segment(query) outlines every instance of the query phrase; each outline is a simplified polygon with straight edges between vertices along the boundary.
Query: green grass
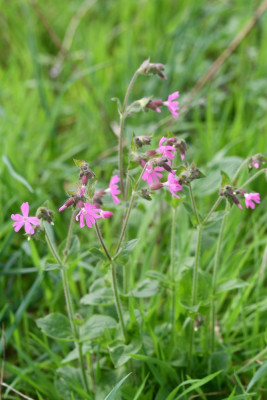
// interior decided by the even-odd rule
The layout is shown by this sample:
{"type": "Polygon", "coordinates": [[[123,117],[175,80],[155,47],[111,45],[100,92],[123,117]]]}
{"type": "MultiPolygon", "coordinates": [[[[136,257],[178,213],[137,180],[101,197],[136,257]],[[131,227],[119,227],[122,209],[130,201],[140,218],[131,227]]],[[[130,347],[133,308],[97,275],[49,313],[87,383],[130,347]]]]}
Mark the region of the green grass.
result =
{"type": "MultiPolygon", "coordinates": [[[[13,233],[10,214],[18,212],[21,203],[28,200],[33,211],[48,200],[49,207],[55,211],[55,237],[58,245],[66,238],[70,211],[58,214],[56,210],[67,198],[65,190],[75,185],[78,171],[72,159],[86,159],[97,176],[100,187],[105,187],[117,165],[117,140],[110,126],[118,120],[116,104],[110,100],[114,97],[123,98],[127,86],[136,68],[150,55],[152,62],[161,62],[167,65],[167,83],[155,77],[139,76],[132,93],[132,99],[148,96],[166,99],[169,93],[180,90],[180,106],[194,85],[247,22],[259,3],[255,1],[145,1],[95,1],[81,20],[74,35],[68,58],[63,60],[61,75],[54,79],[49,74],[59,51],[40,21],[31,1],[1,2],[2,49],[0,55],[0,119],[1,176],[0,195],[0,318],[5,327],[5,369],[4,382],[34,399],[85,399],[72,343],[57,341],[44,335],[36,325],[36,320],[54,312],[66,313],[62,284],[57,271],[43,272],[44,263],[49,257],[44,240],[27,242],[22,235],[13,233]]],[[[176,343],[171,344],[171,294],[173,286],[169,271],[170,260],[171,206],[166,197],[157,191],[152,202],[141,201],[130,217],[128,239],[138,238],[139,242],[126,262],[127,282],[123,290],[122,268],[118,267],[118,278],[121,291],[130,292],[148,277],[159,284],[149,298],[121,296],[131,340],[126,350],[118,339],[120,329],[107,329],[85,343],[90,387],[96,389],[95,400],[102,400],[122,378],[132,371],[114,398],[119,400],[188,399],[197,394],[203,399],[262,399],[266,398],[266,344],[266,211],[266,183],[262,174],[249,188],[261,193],[262,203],[253,211],[232,207],[226,225],[217,285],[226,285],[233,280],[242,280],[240,287],[219,292],[217,304],[218,336],[215,353],[209,354],[209,325],[210,279],[220,222],[205,227],[203,234],[199,294],[204,297],[200,312],[203,323],[195,333],[195,351],[192,379],[202,379],[221,369],[219,374],[203,386],[190,382],[185,370],[189,328],[187,302],[191,295],[186,290],[185,268],[192,268],[195,248],[195,230],[183,205],[178,210],[175,247],[175,276],[178,283],[176,315],[176,343]],[[125,364],[118,356],[121,351],[127,355],[125,364]],[[171,398],[171,392],[180,385],[180,389],[171,398]],[[212,397],[204,394],[216,392],[212,397]]],[[[224,64],[215,77],[197,96],[189,110],[179,118],[171,128],[160,126],[154,133],[153,144],[168,131],[186,138],[189,147],[187,159],[196,163],[208,177],[193,184],[200,213],[205,215],[216,199],[220,183],[220,168],[232,176],[243,158],[259,152],[266,152],[267,122],[266,103],[267,11],[253,30],[224,64]]],[[[112,288],[109,267],[88,250],[99,246],[94,231],[74,227],[80,241],[80,253],[74,251],[70,260],[69,274],[75,307],[82,321],[95,314],[106,315],[118,320],[112,300],[103,305],[82,305],[79,298],[104,287],[112,288]]],[[[56,2],[49,0],[37,4],[61,42],[72,18],[82,3],[76,0],[56,2]]],[[[166,116],[152,112],[130,117],[126,125],[126,137],[129,143],[133,132],[145,135],[166,116]]],[[[101,226],[108,248],[114,247],[121,228],[122,207],[110,221],[102,221],[101,226]]],[[[3,387],[2,399],[19,399],[18,395],[3,387]]],[[[239,181],[243,182],[248,178],[245,171],[239,181]]]]}

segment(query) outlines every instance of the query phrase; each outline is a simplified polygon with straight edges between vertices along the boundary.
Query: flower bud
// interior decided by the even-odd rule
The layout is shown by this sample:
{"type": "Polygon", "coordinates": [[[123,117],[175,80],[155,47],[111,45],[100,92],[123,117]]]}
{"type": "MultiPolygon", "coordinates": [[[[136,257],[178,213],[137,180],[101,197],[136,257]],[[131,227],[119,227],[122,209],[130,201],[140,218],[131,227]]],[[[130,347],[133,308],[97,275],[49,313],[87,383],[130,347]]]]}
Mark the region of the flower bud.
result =
{"type": "Polygon", "coordinates": [[[144,145],[150,145],[151,143],[151,137],[147,136],[137,136],[134,138],[134,142],[136,146],[136,147],[140,148],[144,145]]]}
{"type": "Polygon", "coordinates": [[[150,189],[153,190],[158,190],[162,188],[164,186],[163,183],[159,182],[155,183],[154,182],[151,186],[150,184],[150,189]]]}
{"type": "Polygon", "coordinates": [[[152,200],[149,190],[147,188],[143,188],[138,191],[139,196],[145,199],[146,200],[152,200]]]}
{"type": "Polygon", "coordinates": [[[249,158],[248,163],[248,169],[250,170],[254,168],[257,169],[259,169],[261,164],[265,164],[264,156],[263,155],[259,153],[249,158]]]}
{"type": "Polygon", "coordinates": [[[148,157],[152,157],[158,154],[157,150],[154,149],[146,151],[146,153],[145,153],[148,157]]]}
{"type": "Polygon", "coordinates": [[[157,113],[161,113],[161,111],[159,107],[163,106],[164,105],[163,101],[159,100],[150,100],[146,105],[144,109],[146,112],[149,108],[150,109],[157,112],[157,113]]]}
{"type": "Polygon", "coordinates": [[[64,205],[60,207],[58,211],[61,212],[71,206],[75,203],[74,198],[75,197],[72,197],[70,198],[63,204],[64,205]]]}
{"type": "Polygon", "coordinates": [[[148,62],[151,60],[147,59],[141,65],[138,70],[138,72],[142,74],[147,75],[153,74],[154,75],[156,74],[161,78],[165,80],[167,80],[167,77],[161,72],[165,70],[165,65],[160,63],[152,63],[148,62]]]}
{"type": "Polygon", "coordinates": [[[41,219],[48,222],[52,225],[54,225],[53,218],[52,218],[54,213],[53,212],[52,210],[48,209],[45,207],[39,207],[36,213],[37,218],[41,219]]]}

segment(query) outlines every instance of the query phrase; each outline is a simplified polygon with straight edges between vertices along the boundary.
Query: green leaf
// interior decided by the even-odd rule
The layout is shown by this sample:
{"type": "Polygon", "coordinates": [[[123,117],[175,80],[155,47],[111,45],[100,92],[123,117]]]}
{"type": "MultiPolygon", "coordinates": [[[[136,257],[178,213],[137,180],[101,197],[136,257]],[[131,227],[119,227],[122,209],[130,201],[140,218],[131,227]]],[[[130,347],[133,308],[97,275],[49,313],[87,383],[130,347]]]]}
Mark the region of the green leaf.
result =
{"type": "Polygon", "coordinates": [[[80,332],[80,338],[84,341],[90,339],[94,339],[102,335],[103,334],[105,329],[113,329],[117,327],[117,321],[113,318],[109,316],[103,315],[94,315],[89,318],[89,320],[81,327],[80,332]]]}
{"type": "Polygon", "coordinates": [[[229,358],[229,354],[224,351],[219,351],[211,354],[209,360],[210,372],[215,372],[219,370],[228,370],[229,358]]]}
{"type": "Polygon", "coordinates": [[[81,303],[85,305],[110,305],[114,303],[114,300],[113,293],[112,289],[103,287],[105,288],[103,288],[93,291],[93,292],[86,295],[81,299],[81,303]]]}
{"type": "MultiPolygon", "coordinates": [[[[192,297],[193,270],[192,268],[186,268],[181,272],[181,276],[178,283],[178,297],[181,304],[185,307],[191,307],[192,297]]],[[[204,304],[209,301],[209,296],[211,293],[211,278],[209,274],[200,270],[199,269],[198,277],[197,296],[198,302],[203,302],[204,304]]]]}
{"type": "Polygon", "coordinates": [[[267,362],[266,360],[257,371],[251,380],[247,387],[247,392],[253,387],[255,383],[259,380],[265,375],[267,374],[267,362]]]}
{"type": "Polygon", "coordinates": [[[123,243],[121,249],[124,252],[128,252],[134,249],[137,244],[139,240],[140,239],[133,239],[131,240],[123,243]]]}
{"type": "Polygon", "coordinates": [[[86,162],[82,160],[73,159],[74,162],[78,168],[82,168],[80,167],[86,162]]]}
{"type": "Polygon", "coordinates": [[[224,282],[218,285],[216,292],[218,293],[221,292],[228,291],[232,290],[249,286],[249,283],[244,281],[240,279],[233,279],[224,282]]]}
{"type": "Polygon", "coordinates": [[[220,172],[222,179],[221,183],[221,187],[226,187],[224,186],[229,185],[231,184],[231,180],[228,174],[225,172],[221,170],[220,172]]]}
{"type": "Polygon", "coordinates": [[[132,296],[138,298],[147,298],[151,297],[157,293],[158,291],[158,281],[156,280],[145,279],[136,286],[128,295],[128,296],[132,296]]]}
{"type": "Polygon", "coordinates": [[[134,354],[138,352],[139,351],[141,347],[141,343],[138,339],[134,340],[129,344],[127,344],[129,345],[119,344],[113,347],[109,347],[110,355],[115,368],[117,368],[121,366],[127,362],[131,357],[130,354],[134,354]]]}
{"type": "Polygon", "coordinates": [[[124,382],[132,373],[130,371],[130,373],[120,380],[119,382],[106,397],[105,400],[116,400],[117,397],[115,397],[118,392],[118,391],[124,382]]]}
{"type": "Polygon", "coordinates": [[[149,363],[158,365],[164,373],[168,375],[168,380],[178,381],[177,380],[177,376],[176,372],[174,368],[170,366],[170,364],[166,362],[159,359],[155,358],[140,354],[131,354],[131,357],[135,359],[143,361],[149,363]]]}
{"type": "Polygon", "coordinates": [[[222,372],[220,371],[216,371],[218,372],[213,373],[202,379],[194,379],[196,380],[190,379],[183,382],[173,390],[167,398],[166,400],[173,400],[175,396],[181,387],[186,386],[184,385],[192,384],[189,388],[185,389],[179,396],[174,399],[177,400],[178,400],[184,397],[184,395],[185,395],[202,386],[213,379],[219,374],[222,372]]]}
{"type": "Polygon", "coordinates": [[[9,172],[13,178],[21,183],[32,193],[34,192],[33,188],[31,186],[24,177],[23,177],[15,171],[8,158],[6,155],[3,155],[2,158],[2,160],[7,167],[9,172]]]}
{"type": "Polygon", "coordinates": [[[75,340],[74,339],[72,332],[70,323],[66,316],[63,315],[59,313],[52,313],[43,318],[41,318],[36,321],[37,325],[42,331],[42,332],[48,336],[58,340],[71,341],[75,340]]]}
{"type": "Polygon", "coordinates": [[[100,250],[97,248],[94,247],[89,250],[92,255],[101,260],[106,261],[107,259],[106,255],[100,250]]]}

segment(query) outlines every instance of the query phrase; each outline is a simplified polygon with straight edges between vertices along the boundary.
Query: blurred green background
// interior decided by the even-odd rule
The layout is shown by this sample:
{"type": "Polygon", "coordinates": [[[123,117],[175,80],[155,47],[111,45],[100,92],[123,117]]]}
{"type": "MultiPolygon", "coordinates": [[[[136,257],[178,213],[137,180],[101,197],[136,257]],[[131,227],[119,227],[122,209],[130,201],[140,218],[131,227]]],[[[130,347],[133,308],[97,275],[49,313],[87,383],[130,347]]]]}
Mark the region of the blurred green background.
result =
{"type": "MultiPolygon", "coordinates": [[[[217,1],[197,0],[136,0],[84,1],[71,0],[53,1],[15,0],[7,2],[0,0],[1,47],[0,58],[0,175],[1,210],[0,217],[0,260],[2,271],[0,299],[2,308],[1,315],[8,324],[14,321],[14,314],[34,283],[35,274],[22,278],[16,275],[21,268],[38,266],[38,255],[34,244],[21,246],[22,238],[13,232],[10,214],[18,212],[21,202],[29,201],[32,211],[49,199],[49,207],[55,211],[66,199],[65,189],[75,185],[78,171],[72,159],[83,159],[89,162],[102,186],[107,184],[112,173],[117,167],[117,139],[114,133],[118,120],[117,105],[110,99],[116,97],[123,99],[126,88],[134,72],[145,59],[166,64],[167,82],[156,77],[139,76],[131,95],[132,100],[147,96],[165,100],[170,93],[179,90],[181,107],[191,89],[249,20],[258,6],[260,1],[248,0],[217,1]]],[[[220,182],[219,169],[225,169],[231,176],[244,158],[259,152],[266,153],[267,131],[267,11],[234,53],[229,57],[215,76],[196,96],[187,110],[170,126],[159,123],[169,114],[167,110],[160,115],[152,112],[132,116],[127,120],[126,139],[130,142],[132,133],[141,134],[154,132],[154,143],[169,131],[186,138],[189,147],[187,159],[196,163],[211,179],[195,185],[198,201],[203,210],[208,210],[212,200],[216,198],[220,182]],[[207,200],[203,198],[206,193],[212,195],[207,200]]],[[[259,267],[263,252],[263,236],[267,221],[264,216],[266,188],[263,175],[251,186],[251,191],[260,191],[264,203],[255,212],[235,210],[228,231],[234,239],[227,243],[229,277],[254,238],[258,242],[253,244],[247,257],[236,273],[243,268],[244,277],[253,274],[255,264],[259,267]],[[240,252],[231,257],[234,246],[239,246],[240,252]],[[244,225],[244,215],[249,225],[244,225]]],[[[157,255],[165,253],[168,242],[170,215],[165,214],[151,237],[156,238],[163,224],[163,236],[151,262],[157,265],[157,255]]],[[[64,240],[69,213],[55,214],[55,230],[58,240],[64,240]]],[[[109,246],[115,232],[119,232],[119,223],[116,217],[110,225],[104,224],[109,246]]],[[[140,216],[133,228],[146,238],[149,221],[144,222],[140,216]]],[[[26,333],[28,324],[34,325],[35,313],[42,316],[46,309],[36,311],[33,304],[31,311],[34,315],[30,323],[25,317],[21,330],[26,333]]],[[[228,336],[236,316],[227,314],[225,321],[228,336]]],[[[14,358],[21,346],[16,332],[14,352],[9,353],[14,358]]],[[[57,293],[50,305],[55,311],[61,292],[57,293]]],[[[47,301],[53,297],[46,282],[44,286],[47,301]]],[[[141,246],[135,255],[135,262],[143,255],[141,246]]],[[[148,249],[146,261],[149,266],[152,249],[148,249]]],[[[258,335],[262,328],[262,320],[254,330],[258,335]]],[[[39,249],[41,256],[46,252],[41,243],[39,249]]],[[[209,261],[214,247],[204,260],[209,261]]],[[[20,354],[22,365],[27,358],[20,354]]],[[[238,336],[244,327],[238,326],[238,336]]],[[[180,242],[186,242],[181,233],[180,242]]],[[[148,218],[153,217],[153,208],[148,218]]]]}

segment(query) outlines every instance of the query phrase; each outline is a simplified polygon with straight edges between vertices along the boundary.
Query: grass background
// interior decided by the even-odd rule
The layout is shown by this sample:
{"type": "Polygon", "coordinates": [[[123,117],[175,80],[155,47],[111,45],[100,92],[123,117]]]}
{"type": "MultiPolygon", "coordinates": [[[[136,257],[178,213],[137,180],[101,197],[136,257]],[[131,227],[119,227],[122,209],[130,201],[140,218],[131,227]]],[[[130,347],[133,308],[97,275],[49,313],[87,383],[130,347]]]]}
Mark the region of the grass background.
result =
{"type": "MultiPolygon", "coordinates": [[[[35,319],[55,310],[65,312],[61,283],[54,272],[43,275],[40,271],[46,252],[44,243],[26,242],[11,229],[10,214],[17,212],[22,202],[29,201],[32,211],[49,199],[49,207],[56,211],[66,198],[64,189],[73,186],[77,178],[77,170],[71,159],[83,159],[89,162],[103,188],[117,167],[116,138],[111,126],[118,121],[116,103],[111,101],[112,97],[123,98],[127,86],[136,68],[150,55],[152,62],[161,62],[167,65],[167,83],[155,77],[139,77],[133,91],[132,99],[150,95],[165,99],[172,91],[179,90],[181,106],[186,95],[251,17],[260,2],[247,0],[221,1],[117,1],[53,1],[39,2],[15,0],[7,3],[2,0],[0,18],[2,43],[0,57],[0,90],[1,206],[0,221],[1,305],[0,316],[6,331],[5,381],[34,398],[59,399],[62,395],[56,383],[55,372],[70,349],[66,344],[58,344],[42,335],[36,326],[35,319]],[[57,40],[63,41],[67,31],[71,35],[66,57],[60,57],[57,40]],[[58,77],[51,77],[51,68],[60,64],[62,68],[58,77]],[[81,19],[76,18],[78,10],[85,12],[81,19]]],[[[201,212],[207,212],[215,199],[220,168],[232,174],[243,158],[266,150],[267,93],[267,12],[212,80],[198,95],[189,110],[170,128],[162,126],[154,130],[155,141],[169,130],[184,136],[189,144],[188,159],[193,160],[211,178],[198,182],[195,188],[201,212]]],[[[239,372],[245,362],[256,356],[266,347],[266,303],[264,285],[266,281],[266,219],[265,182],[263,175],[251,185],[251,191],[260,191],[263,201],[255,211],[232,209],[227,224],[219,275],[221,282],[241,278],[250,285],[220,294],[218,305],[222,341],[217,358],[225,361],[217,369],[223,369],[223,374],[207,391],[223,392],[214,398],[227,398],[235,387],[238,397],[264,399],[264,376],[255,383],[254,395],[245,397],[245,388],[257,371],[258,363],[254,362],[239,372]]],[[[145,203],[134,211],[130,224],[129,238],[139,237],[139,244],[133,252],[130,268],[130,285],[134,286],[152,271],[166,272],[169,262],[169,249],[171,212],[160,194],[152,203],[145,203]]],[[[157,358],[166,361],[164,327],[168,320],[168,310],[163,307],[167,290],[163,284],[158,294],[147,301],[135,301],[133,307],[149,313],[143,330],[153,341],[157,358]]],[[[72,290],[78,307],[78,299],[87,293],[94,281],[105,276],[106,270],[96,266],[85,251],[97,242],[92,231],[79,233],[84,255],[72,266],[72,290]]],[[[181,371],[177,382],[158,382],[148,366],[143,362],[135,384],[123,390],[121,399],[132,399],[146,374],[150,373],[140,399],[166,399],[168,394],[183,378],[181,371]]],[[[194,254],[194,233],[188,217],[182,208],[178,215],[176,275],[194,254]]],[[[162,116],[151,112],[128,120],[126,136],[129,140],[133,132],[143,134],[150,131],[162,120],[162,116]]],[[[96,366],[97,399],[102,399],[120,378],[121,370],[116,371],[110,362],[109,371],[101,370],[100,362],[96,366]]],[[[209,274],[214,256],[214,243],[219,227],[216,225],[205,231],[201,268],[209,274]]],[[[195,375],[200,378],[208,348],[206,323],[197,338],[204,351],[195,366],[195,375]]],[[[63,215],[55,214],[55,233],[58,243],[65,238],[70,215],[67,211],[63,215]]],[[[105,221],[103,228],[108,246],[114,244],[113,237],[119,235],[120,219],[119,214],[110,222],[105,221]]],[[[99,359],[105,356],[105,338],[99,345],[99,359]]],[[[3,398],[19,398],[8,392],[3,398]]],[[[79,310],[84,315],[92,310],[79,310]]],[[[160,375],[164,368],[158,366],[160,375]]],[[[184,337],[180,326],[179,334],[184,337]]]]}

